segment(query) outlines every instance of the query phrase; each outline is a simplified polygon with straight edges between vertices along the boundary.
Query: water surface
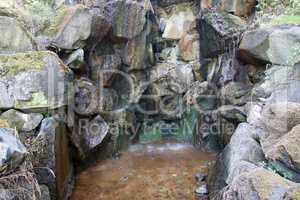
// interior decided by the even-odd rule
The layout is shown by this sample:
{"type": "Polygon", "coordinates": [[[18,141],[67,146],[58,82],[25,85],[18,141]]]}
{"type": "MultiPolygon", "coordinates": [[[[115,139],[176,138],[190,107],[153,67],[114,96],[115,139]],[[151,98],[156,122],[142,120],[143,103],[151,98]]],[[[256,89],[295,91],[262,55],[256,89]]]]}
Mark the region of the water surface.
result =
{"type": "Polygon", "coordinates": [[[107,160],[99,162],[96,166],[90,168],[80,174],[71,200],[81,200],[85,199],[98,200],[189,200],[198,199],[194,193],[196,187],[195,174],[201,172],[207,173],[209,163],[215,159],[214,155],[196,150],[191,145],[187,144],[172,142],[161,142],[157,143],[132,145],[129,150],[123,152],[119,160],[107,160]]]}

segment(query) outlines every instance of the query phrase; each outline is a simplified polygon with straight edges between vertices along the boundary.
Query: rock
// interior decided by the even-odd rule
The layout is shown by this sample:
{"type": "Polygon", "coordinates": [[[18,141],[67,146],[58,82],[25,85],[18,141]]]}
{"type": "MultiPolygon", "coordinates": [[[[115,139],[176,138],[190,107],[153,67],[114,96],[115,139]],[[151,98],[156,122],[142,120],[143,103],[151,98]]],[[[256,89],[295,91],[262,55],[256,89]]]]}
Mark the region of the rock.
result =
{"type": "Polygon", "coordinates": [[[179,51],[181,58],[185,61],[191,61],[198,60],[200,55],[200,50],[199,35],[197,34],[187,34],[183,35],[179,42],[179,51]]]}
{"type": "Polygon", "coordinates": [[[79,5],[62,7],[58,10],[56,15],[51,25],[43,33],[51,38],[51,45],[61,49],[70,50],[81,48],[85,45],[85,40],[87,40],[91,34],[92,17],[87,8],[82,5],[78,4],[79,5]]]}
{"type": "Polygon", "coordinates": [[[24,28],[19,21],[13,18],[5,16],[0,16],[0,33],[2,37],[0,41],[0,53],[3,54],[9,54],[36,50],[36,46],[32,37],[30,33],[24,28]],[[13,33],[15,34],[10,34],[13,33]]]}
{"type": "Polygon", "coordinates": [[[274,93],[275,93],[273,99],[273,100],[278,101],[285,101],[300,102],[300,98],[299,95],[294,95],[298,93],[296,92],[299,88],[300,76],[300,68],[296,66],[298,65],[292,66],[281,66],[275,65],[267,69],[264,73],[264,78],[260,83],[255,86],[252,92],[254,97],[255,96],[265,98],[269,97],[274,93]],[[290,93],[294,93],[291,96],[290,93]]]}
{"type": "Polygon", "coordinates": [[[213,9],[208,10],[203,12],[200,21],[200,50],[202,58],[211,58],[229,51],[235,48],[235,44],[237,46],[241,33],[246,30],[246,24],[243,20],[236,16],[227,13],[222,11],[218,11],[213,9]]]}
{"type": "Polygon", "coordinates": [[[43,115],[38,113],[33,113],[27,114],[11,109],[1,114],[1,118],[4,119],[6,119],[9,124],[11,128],[15,128],[19,131],[23,131],[28,132],[33,130],[39,125],[43,118],[43,115]]]}
{"type": "Polygon", "coordinates": [[[221,9],[225,11],[241,17],[249,17],[255,11],[256,1],[257,0],[221,0],[221,9]]]}
{"type": "Polygon", "coordinates": [[[295,25],[283,25],[281,26],[275,26],[267,28],[262,28],[246,32],[244,35],[239,48],[241,58],[246,62],[255,64],[258,62],[269,63],[281,65],[287,65],[292,66],[300,60],[300,54],[297,48],[300,42],[300,27],[295,25]]]}
{"type": "Polygon", "coordinates": [[[243,107],[232,106],[228,105],[225,105],[218,108],[218,109],[222,117],[230,121],[238,123],[246,122],[247,120],[247,116],[243,108],[243,107]]]}
{"type": "Polygon", "coordinates": [[[68,183],[72,183],[73,177],[73,166],[70,154],[68,137],[67,136],[68,132],[64,124],[51,117],[52,118],[45,118],[42,122],[40,130],[37,137],[33,140],[32,144],[29,148],[32,157],[31,159],[36,176],[39,184],[46,185],[49,189],[51,195],[51,199],[63,199],[67,197],[69,188],[72,184],[65,184],[68,183]]]}
{"type": "Polygon", "coordinates": [[[273,145],[266,149],[264,149],[267,159],[274,161],[278,161],[284,164],[289,168],[293,170],[298,171],[300,170],[300,154],[299,143],[300,125],[297,125],[289,132],[281,137],[275,142],[274,141],[273,145]]]}
{"type": "Polygon", "coordinates": [[[203,61],[200,67],[200,72],[202,77],[206,80],[213,83],[218,87],[223,87],[230,82],[234,82],[247,83],[248,74],[247,74],[244,66],[242,66],[234,56],[228,53],[217,56],[216,58],[208,59],[203,60],[203,61]]]}
{"type": "Polygon", "coordinates": [[[195,176],[195,178],[197,182],[201,182],[205,180],[207,176],[206,174],[201,173],[197,173],[195,176]]]}
{"type": "Polygon", "coordinates": [[[84,50],[82,49],[78,49],[71,53],[65,61],[64,63],[72,69],[80,69],[80,68],[84,63],[84,50]]]}
{"type": "Polygon", "coordinates": [[[0,87],[1,91],[0,104],[0,109],[5,109],[14,108],[23,110],[42,109],[53,109],[61,107],[67,104],[68,96],[67,92],[72,90],[72,85],[70,84],[73,78],[73,74],[61,61],[56,54],[46,51],[39,52],[22,53],[7,55],[0,55],[0,69],[1,73],[0,78],[0,87]]]}
{"type": "Polygon", "coordinates": [[[99,91],[97,87],[94,83],[89,80],[85,78],[81,78],[81,79],[75,81],[75,91],[74,106],[74,110],[77,114],[84,115],[89,115],[96,114],[99,110],[99,91]]]}
{"type": "MultiPolygon", "coordinates": [[[[158,64],[151,70],[150,75],[150,79],[152,82],[161,81],[163,80],[164,84],[169,82],[169,88],[175,92],[176,93],[184,93],[188,88],[194,81],[194,77],[193,70],[192,66],[188,64],[183,64],[177,63],[177,66],[176,64],[166,63],[162,63],[158,64]],[[164,80],[165,79],[169,79],[169,81],[164,80]]],[[[160,94],[163,95],[163,87],[157,89],[161,90],[160,94]]]]}
{"type": "MultiPolygon", "coordinates": [[[[239,176],[237,176],[233,182],[225,191],[222,196],[222,200],[243,199],[286,199],[287,194],[291,195],[292,191],[299,190],[300,185],[289,181],[272,172],[262,168],[258,168],[248,173],[243,173],[239,176]]],[[[294,196],[296,200],[300,196],[294,196]]],[[[295,193],[292,194],[295,195],[295,193]]]]}
{"type": "Polygon", "coordinates": [[[104,13],[102,12],[101,7],[93,7],[90,9],[90,13],[92,16],[91,33],[90,38],[92,41],[90,42],[94,43],[95,40],[100,41],[108,34],[112,27],[110,26],[112,26],[107,20],[105,17],[104,13]]]}
{"type": "Polygon", "coordinates": [[[147,39],[151,29],[151,23],[152,22],[148,21],[145,26],[146,26],[145,30],[142,31],[140,35],[129,41],[127,43],[123,51],[122,55],[122,59],[123,63],[129,66],[129,70],[139,70],[144,69],[148,66],[146,66],[147,39]]]}
{"type": "MultiPolygon", "coordinates": [[[[130,1],[132,0],[117,0],[115,1],[109,1],[104,3],[105,17],[108,22],[112,24],[112,33],[114,37],[120,38],[124,38],[129,40],[134,38],[140,34],[144,28],[146,21],[147,15],[146,17],[147,12],[151,12],[151,4],[149,0],[136,1],[136,0],[130,1]]],[[[100,7],[103,6],[103,1],[100,5],[100,7]]]]}
{"type": "Polygon", "coordinates": [[[300,105],[299,103],[285,102],[277,102],[279,103],[268,104],[264,107],[262,111],[262,115],[261,119],[269,133],[271,133],[266,137],[271,136],[271,138],[276,138],[281,136],[289,131],[296,125],[300,123],[300,105]]]}
{"type": "Polygon", "coordinates": [[[240,106],[244,105],[249,101],[251,100],[251,89],[252,89],[251,85],[244,84],[239,82],[230,82],[222,88],[221,87],[220,95],[220,99],[226,104],[230,104],[240,106]]]}
{"type": "Polygon", "coordinates": [[[155,0],[157,1],[153,1],[154,6],[156,4],[159,6],[163,7],[167,7],[174,4],[178,4],[187,2],[191,2],[194,0],[155,0]]]}
{"type": "Polygon", "coordinates": [[[190,30],[192,26],[192,24],[196,19],[195,15],[194,15],[191,7],[186,5],[187,4],[183,4],[181,5],[175,6],[175,7],[172,11],[172,13],[168,19],[166,21],[166,26],[163,33],[162,37],[165,39],[172,40],[180,40],[188,30],[190,30]]]}
{"type": "Polygon", "coordinates": [[[105,54],[100,51],[98,52],[96,47],[94,54],[93,52],[90,57],[91,71],[91,76],[92,80],[98,83],[102,83],[105,87],[111,86],[112,82],[113,82],[115,77],[118,73],[120,68],[121,68],[122,62],[121,56],[116,52],[114,52],[111,49],[112,53],[107,54],[106,52],[105,54]]]}
{"type": "Polygon", "coordinates": [[[37,199],[40,200],[51,200],[51,198],[49,190],[47,186],[45,185],[40,185],[41,194],[39,198],[37,199]]]}
{"type": "Polygon", "coordinates": [[[99,115],[92,119],[86,118],[80,118],[78,119],[78,123],[75,123],[75,127],[72,133],[72,138],[71,136],[72,141],[77,148],[80,154],[81,158],[86,158],[91,151],[99,145],[101,144],[105,137],[108,133],[109,128],[108,124],[104,121],[100,115],[99,115]]]}
{"type": "Polygon", "coordinates": [[[261,162],[265,161],[264,153],[258,141],[259,137],[263,134],[262,131],[255,127],[246,123],[241,123],[238,127],[235,132],[231,138],[230,142],[225,148],[220,157],[218,161],[219,166],[221,171],[218,173],[223,174],[218,177],[221,181],[222,180],[228,184],[230,184],[230,182],[234,176],[237,168],[240,167],[240,162],[245,161],[255,164],[259,164],[261,162]]]}
{"type": "Polygon", "coordinates": [[[201,186],[197,188],[196,187],[195,193],[200,196],[208,195],[208,192],[209,194],[208,188],[206,184],[201,186]]]}
{"type": "Polygon", "coordinates": [[[27,151],[23,144],[17,139],[15,135],[17,134],[15,130],[14,129],[4,128],[0,128],[0,175],[4,175],[11,172],[21,165],[24,160],[27,153],[27,151]]]}
{"type": "Polygon", "coordinates": [[[6,200],[23,199],[38,199],[39,197],[39,193],[40,189],[36,179],[34,173],[33,173],[29,171],[20,171],[17,173],[12,174],[5,176],[1,176],[0,183],[0,199],[6,200]]]}

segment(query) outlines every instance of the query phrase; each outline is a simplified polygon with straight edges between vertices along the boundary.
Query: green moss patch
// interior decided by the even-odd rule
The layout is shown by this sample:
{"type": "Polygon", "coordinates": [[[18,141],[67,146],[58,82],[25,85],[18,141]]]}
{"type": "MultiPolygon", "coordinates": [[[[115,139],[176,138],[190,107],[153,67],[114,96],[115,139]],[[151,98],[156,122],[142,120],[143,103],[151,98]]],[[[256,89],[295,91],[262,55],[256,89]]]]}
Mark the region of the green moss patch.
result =
{"type": "Polygon", "coordinates": [[[45,65],[44,58],[49,55],[49,52],[45,51],[37,51],[39,52],[22,53],[6,55],[0,55],[0,75],[15,75],[19,73],[20,72],[25,71],[31,69],[35,69],[40,70],[38,69],[43,69],[45,65]]]}

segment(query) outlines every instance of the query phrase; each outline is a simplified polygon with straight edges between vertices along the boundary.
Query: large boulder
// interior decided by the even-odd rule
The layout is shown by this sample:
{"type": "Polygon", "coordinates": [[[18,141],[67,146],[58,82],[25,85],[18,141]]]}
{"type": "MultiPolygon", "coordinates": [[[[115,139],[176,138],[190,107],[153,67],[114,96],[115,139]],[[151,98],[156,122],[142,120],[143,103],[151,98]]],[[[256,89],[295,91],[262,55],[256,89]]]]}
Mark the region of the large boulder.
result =
{"type": "Polygon", "coordinates": [[[236,16],[227,13],[223,11],[219,11],[215,9],[210,9],[202,12],[202,15],[200,19],[200,27],[199,25],[200,31],[200,50],[202,58],[207,58],[214,57],[218,55],[226,52],[235,48],[233,44],[237,46],[241,33],[246,30],[246,23],[240,18],[236,16]]]}
{"type": "Polygon", "coordinates": [[[248,199],[253,199],[257,200],[264,199],[262,200],[271,199],[285,199],[283,200],[292,199],[299,199],[300,197],[299,195],[300,185],[287,180],[280,176],[274,173],[263,168],[257,168],[247,173],[243,173],[239,176],[237,176],[229,187],[225,189],[221,198],[223,200],[248,199]]]}
{"type": "Polygon", "coordinates": [[[235,176],[238,171],[242,171],[239,169],[246,169],[244,168],[252,169],[251,165],[257,165],[260,163],[265,161],[264,153],[259,143],[259,138],[263,133],[262,131],[255,127],[247,123],[241,123],[238,127],[235,132],[231,138],[230,143],[226,146],[224,150],[218,159],[216,166],[217,172],[211,186],[213,190],[218,190],[226,185],[231,183],[235,176]],[[247,162],[245,166],[245,162],[247,162]]]}
{"type": "Polygon", "coordinates": [[[139,70],[144,69],[147,67],[146,63],[147,43],[147,39],[151,29],[151,23],[148,19],[145,30],[142,31],[140,35],[127,42],[127,43],[122,53],[122,60],[124,64],[129,66],[129,70],[139,70]]]}
{"type": "Polygon", "coordinates": [[[252,92],[253,96],[256,96],[264,98],[270,97],[273,93],[272,101],[283,101],[300,102],[300,98],[297,94],[299,90],[300,82],[300,70],[299,65],[291,66],[283,66],[275,65],[268,69],[264,73],[264,79],[260,83],[256,84],[252,92]]]}
{"type": "MultiPolygon", "coordinates": [[[[102,7],[104,4],[104,11],[105,17],[108,22],[112,24],[112,35],[118,38],[133,39],[141,33],[144,28],[146,22],[147,16],[147,12],[152,10],[150,0],[144,0],[140,1],[134,0],[117,0],[104,2],[99,1],[99,7],[102,7]]],[[[93,5],[97,7],[97,3],[93,5]]]]}
{"type": "Polygon", "coordinates": [[[264,125],[270,134],[267,135],[268,138],[269,136],[273,138],[279,137],[291,130],[294,126],[300,123],[300,104],[298,103],[286,102],[277,102],[279,103],[268,104],[264,107],[261,113],[262,113],[261,121],[265,124],[264,125]]]}
{"type": "Polygon", "coordinates": [[[248,63],[252,63],[256,64],[258,62],[269,63],[281,65],[290,65],[292,66],[300,60],[300,53],[297,49],[300,43],[300,27],[295,25],[282,25],[280,26],[275,26],[266,28],[262,28],[246,32],[244,35],[240,44],[240,50],[241,58],[248,63]]]}
{"type": "Polygon", "coordinates": [[[184,35],[184,34],[192,28],[192,24],[195,23],[196,17],[193,13],[192,7],[188,4],[180,4],[176,6],[175,6],[171,13],[168,17],[165,22],[166,23],[162,37],[165,39],[174,40],[180,40],[184,35]]]}
{"type": "Polygon", "coordinates": [[[43,118],[43,115],[38,113],[32,113],[28,114],[20,112],[16,110],[11,109],[1,114],[0,118],[3,119],[5,119],[9,124],[11,128],[15,128],[19,131],[24,131],[26,132],[31,131],[37,127],[39,125],[43,118]]]}
{"type": "Polygon", "coordinates": [[[0,53],[3,54],[17,53],[19,52],[32,51],[36,50],[36,46],[30,32],[26,30],[26,29],[17,19],[5,16],[0,16],[0,32],[2,39],[1,37],[0,44],[0,53]]]}
{"type": "Polygon", "coordinates": [[[13,129],[5,128],[0,128],[0,175],[5,175],[3,174],[9,173],[16,169],[24,160],[27,153],[27,151],[25,147],[16,137],[17,132],[13,129]]]}
{"type": "Polygon", "coordinates": [[[37,137],[33,140],[32,144],[28,149],[30,153],[33,166],[35,172],[38,180],[39,184],[43,184],[48,187],[51,195],[51,199],[65,199],[69,195],[68,191],[69,191],[71,185],[67,183],[72,183],[74,171],[70,154],[69,143],[67,134],[67,130],[64,124],[58,120],[51,117],[43,120],[40,130],[37,137]]]}
{"type": "Polygon", "coordinates": [[[298,171],[300,170],[300,152],[299,143],[300,125],[297,125],[289,132],[278,139],[278,140],[274,141],[273,145],[266,149],[264,149],[267,159],[274,161],[278,161],[284,164],[289,168],[293,170],[298,171]]]}
{"type": "Polygon", "coordinates": [[[120,69],[122,65],[121,53],[115,49],[113,45],[106,41],[104,41],[94,46],[93,50],[89,55],[89,63],[91,67],[91,79],[96,82],[102,84],[106,87],[110,86],[114,80],[115,77],[117,73],[120,69]]]}
{"type": "Polygon", "coordinates": [[[61,61],[56,54],[46,51],[42,51],[40,52],[21,53],[8,55],[0,55],[0,72],[1,70],[0,81],[1,94],[0,101],[0,108],[5,109],[12,108],[28,110],[29,109],[44,109],[48,108],[52,109],[67,105],[68,95],[67,93],[70,88],[70,84],[73,78],[73,74],[61,61]]]}
{"type": "Polygon", "coordinates": [[[80,157],[83,159],[89,156],[89,153],[98,146],[100,145],[108,133],[109,128],[108,124],[103,120],[103,118],[99,115],[94,118],[90,119],[91,118],[78,118],[72,133],[72,141],[78,150],[80,154],[80,157]]]}
{"type": "Polygon", "coordinates": [[[87,40],[91,34],[92,22],[92,16],[88,9],[82,5],[79,4],[74,6],[64,6],[59,9],[51,22],[50,26],[44,30],[42,34],[48,36],[50,39],[50,45],[57,47],[57,48],[69,50],[81,48],[85,45],[85,40],[87,40]]]}

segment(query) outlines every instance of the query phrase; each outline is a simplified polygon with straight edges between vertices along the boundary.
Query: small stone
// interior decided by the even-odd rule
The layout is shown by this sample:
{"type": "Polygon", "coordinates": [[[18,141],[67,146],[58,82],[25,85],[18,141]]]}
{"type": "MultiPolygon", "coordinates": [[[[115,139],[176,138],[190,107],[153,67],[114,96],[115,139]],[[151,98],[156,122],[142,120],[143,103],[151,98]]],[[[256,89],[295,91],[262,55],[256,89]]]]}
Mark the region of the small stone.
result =
{"type": "Polygon", "coordinates": [[[195,193],[200,196],[208,195],[209,191],[208,192],[208,188],[206,184],[205,184],[201,186],[197,188],[196,187],[195,193]]]}
{"type": "Polygon", "coordinates": [[[197,173],[195,176],[196,181],[199,182],[204,181],[206,179],[207,175],[203,173],[199,172],[201,173],[197,173]]]}

